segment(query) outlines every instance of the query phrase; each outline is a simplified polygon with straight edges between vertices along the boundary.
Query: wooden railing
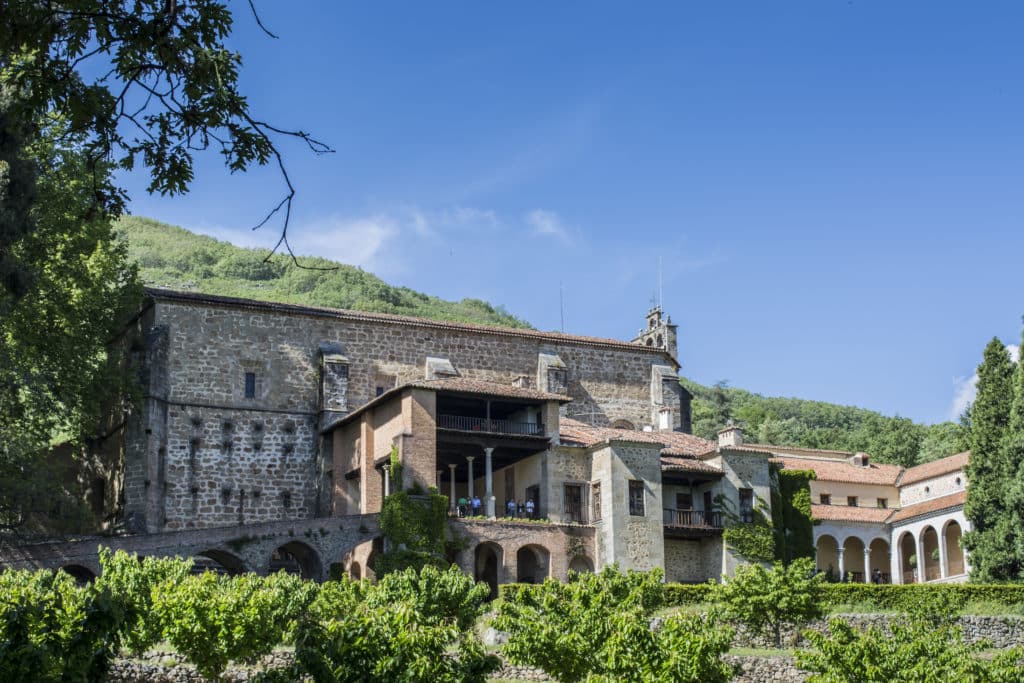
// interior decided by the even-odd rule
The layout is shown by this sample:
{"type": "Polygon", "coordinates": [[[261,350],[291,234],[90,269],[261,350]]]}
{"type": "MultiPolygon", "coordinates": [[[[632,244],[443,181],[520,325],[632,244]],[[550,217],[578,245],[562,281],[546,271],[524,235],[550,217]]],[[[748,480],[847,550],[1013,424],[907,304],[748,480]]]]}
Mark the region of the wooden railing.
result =
{"type": "Polygon", "coordinates": [[[721,512],[715,511],[707,512],[699,510],[686,510],[664,509],[664,524],[668,526],[722,528],[722,519],[721,512]]]}
{"type": "Polygon", "coordinates": [[[453,415],[440,415],[438,419],[438,427],[448,429],[463,431],[473,431],[493,433],[532,436],[544,436],[544,425],[540,423],[519,422],[501,419],[493,419],[453,415]]]}

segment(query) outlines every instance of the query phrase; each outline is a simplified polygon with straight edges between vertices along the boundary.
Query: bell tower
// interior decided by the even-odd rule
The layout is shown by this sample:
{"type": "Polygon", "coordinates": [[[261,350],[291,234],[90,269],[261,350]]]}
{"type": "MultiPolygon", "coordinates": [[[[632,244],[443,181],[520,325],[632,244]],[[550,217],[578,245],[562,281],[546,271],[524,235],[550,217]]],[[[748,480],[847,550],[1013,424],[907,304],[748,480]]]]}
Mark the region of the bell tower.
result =
{"type": "Polygon", "coordinates": [[[638,334],[633,343],[649,347],[665,350],[678,362],[677,338],[677,325],[671,322],[671,316],[664,316],[660,305],[656,305],[647,312],[645,326],[639,330],[638,334]]]}

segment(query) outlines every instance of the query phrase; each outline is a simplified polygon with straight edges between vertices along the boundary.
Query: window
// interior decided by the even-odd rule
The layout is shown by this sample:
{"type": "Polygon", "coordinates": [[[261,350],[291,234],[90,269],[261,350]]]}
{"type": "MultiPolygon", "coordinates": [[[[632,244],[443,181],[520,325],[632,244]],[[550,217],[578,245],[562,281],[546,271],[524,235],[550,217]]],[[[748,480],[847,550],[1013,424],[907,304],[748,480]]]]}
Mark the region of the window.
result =
{"type": "Polygon", "coordinates": [[[830,494],[820,494],[820,503],[823,505],[831,505],[831,498],[830,494]]]}
{"type": "Polygon", "coordinates": [[[753,489],[747,488],[741,488],[739,491],[739,509],[741,522],[746,523],[752,523],[754,520],[753,493],[753,489]]]}
{"type": "Polygon", "coordinates": [[[564,487],[565,515],[568,521],[579,523],[585,523],[583,512],[583,486],[575,484],[566,484],[564,487]]]}
{"type": "Polygon", "coordinates": [[[645,508],[644,485],[643,481],[637,480],[629,480],[629,511],[631,516],[645,516],[645,508]]]}
{"type": "Polygon", "coordinates": [[[847,505],[852,507],[856,507],[858,504],[858,498],[855,496],[848,496],[847,499],[847,505]]]}
{"type": "Polygon", "coordinates": [[[883,509],[889,508],[888,507],[888,503],[886,498],[878,498],[877,501],[877,507],[883,509]]]}
{"type": "Polygon", "coordinates": [[[377,386],[376,389],[376,396],[381,396],[384,392],[385,390],[383,386],[377,386]]]}
{"type": "Polygon", "coordinates": [[[692,494],[688,493],[676,493],[676,510],[692,510],[693,507],[692,494]]]}
{"type": "Polygon", "coordinates": [[[598,481],[597,483],[592,484],[593,517],[594,521],[601,520],[601,485],[598,481]]]}
{"type": "Polygon", "coordinates": [[[245,382],[244,393],[246,399],[254,399],[256,391],[256,376],[254,372],[246,372],[244,378],[245,382]]]}

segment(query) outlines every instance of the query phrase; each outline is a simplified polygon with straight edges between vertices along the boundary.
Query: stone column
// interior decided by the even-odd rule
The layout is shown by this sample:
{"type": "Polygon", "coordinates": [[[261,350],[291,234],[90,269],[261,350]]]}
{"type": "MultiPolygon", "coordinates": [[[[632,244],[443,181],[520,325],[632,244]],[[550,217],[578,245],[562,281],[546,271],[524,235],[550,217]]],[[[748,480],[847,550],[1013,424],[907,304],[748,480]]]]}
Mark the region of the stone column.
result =
{"type": "Polygon", "coordinates": [[[945,533],[938,534],[939,563],[940,572],[940,576],[943,580],[948,576],[947,553],[945,533]]]}
{"type": "Polygon", "coordinates": [[[484,447],[485,455],[485,498],[486,514],[489,519],[496,519],[495,500],[493,493],[492,468],[492,457],[493,447],[484,447]]]}
{"type": "Polygon", "coordinates": [[[924,547],[924,539],[923,534],[919,537],[915,538],[915,543],[917,559],[917,569],[916,567],[918,583],[926,583],[926,579],[924,547]]]}
{"type": "Polygon", "coordinates": [[[865,544],[864,551],[864,583],[872,583],[872,572],[870,564],[871,555],[870,544],[865,544]]]}
{"type": "Polygon", "coordinates": [[[467,456],[468,468],[468,497],[471,503],[473,496],[473,489],[474,485],[473,474],[473,461],[475,458],[475,456],[467,456]]]}
{"type": "Polygon", "coordinates": [[[384,480],[384,495],[385,497],[390,494],[390,475],[389,471],[390,469],[386,464],[383,468],[384,480]]]}
{"type": "Polygon", "coordinates": [[[837,546],[837,551],[838,567],[839,577],[840,581],[845,581],[846,577],[846,571],[844,557],[844,546],[837,546]]]}
{"type": "Polygon", "coordinates": [[[455,474],[456,464],[449,464],[450,474],[450,503],[449,510],[453,515],[456,511],[456,503],[457,499],[456,492],[456,479],[455,474]]]}

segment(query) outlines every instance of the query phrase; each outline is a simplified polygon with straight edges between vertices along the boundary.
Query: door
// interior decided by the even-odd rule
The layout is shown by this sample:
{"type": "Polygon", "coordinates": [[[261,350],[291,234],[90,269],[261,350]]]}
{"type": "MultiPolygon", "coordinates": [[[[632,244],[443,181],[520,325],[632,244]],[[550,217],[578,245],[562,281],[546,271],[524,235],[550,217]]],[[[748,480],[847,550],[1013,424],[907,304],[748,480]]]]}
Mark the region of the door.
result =
{"type": "Polygon", "coordinates": [[[581,523],[585,522],[583,506],[583,489],[581,485],[575,484],[568,484],[564,486],[565,508],[565,513],[567,521],[581,523]]]}

